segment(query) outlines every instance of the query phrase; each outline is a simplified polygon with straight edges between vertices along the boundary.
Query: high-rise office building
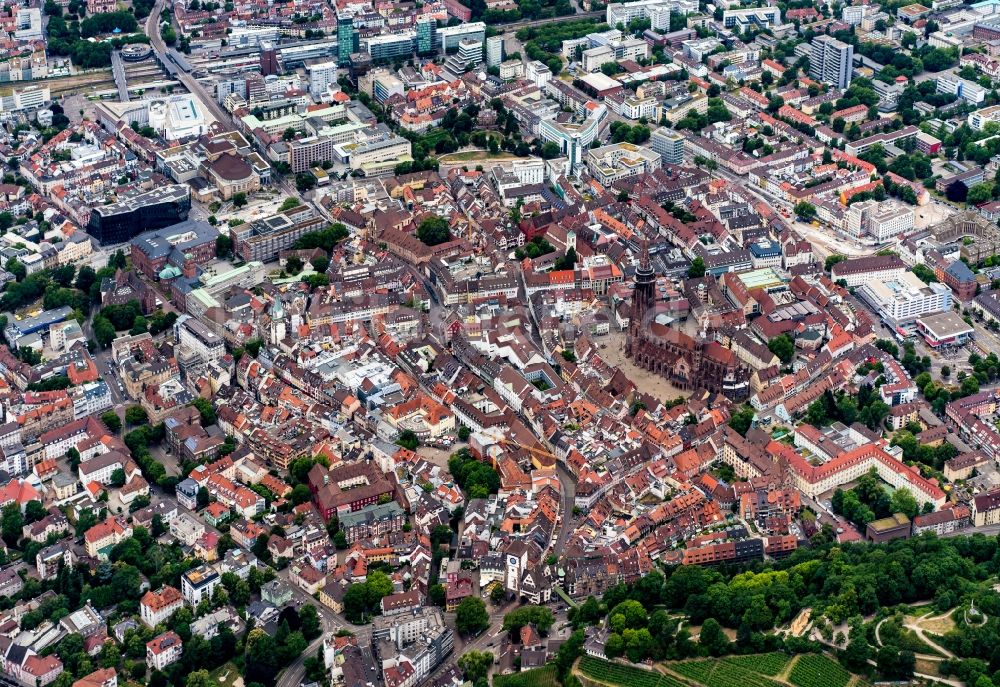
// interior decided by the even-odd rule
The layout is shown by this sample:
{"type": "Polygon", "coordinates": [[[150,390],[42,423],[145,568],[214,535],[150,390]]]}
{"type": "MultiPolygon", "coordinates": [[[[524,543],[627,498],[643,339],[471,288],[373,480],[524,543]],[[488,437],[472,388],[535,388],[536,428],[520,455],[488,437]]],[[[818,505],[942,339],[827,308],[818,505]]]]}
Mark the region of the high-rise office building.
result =
{"type": "Polygon", "coordinates": [[[426,17],[419,20],[416,25],[417,31],[416,47],[419,55],[428,55],[436,51],[435,43],[436,25],[436,20],[432,18],[426,17]]]}
{"type": "Polygon", "coordinates": [[[821,35],[814,38],[811,44],[810,65],[810,75],[814,78],[842,89],[848,88],[852,79],[853,61],[853,46],[826,35],[821,35]]]}
{"type": "Polygon", "coordinates": [[[490,36],[486,41],[486,58],[487,66],[492,67],[496,67],[503,61],[504,55],[503,35],[490,36]]]}
{"type": "Polygon", "coordinates": [[[261,74],[267,76],[277,74],[281,71],[278,62],[278,54],[274,42],[271,41],[261,42],[260,63],[261,74]]]}
{"type": "Polygon", "coordinates": [[[664,164],[682,165],[684,160],[684,137],[677,132],[667,128],[661,127],[653,132],[650,139],[650,144],[653,151],[660,155],[661,159],[664,164]]]}
{"type": "Polygon", "coordinates": [[[337,20],[338,54],[338,63],[342,66],[349,66],[351,61],[350,57],[352,53],[357,52],[358,48],[358,34],[353,26],[353,17],[340,15],[337,20]]]}

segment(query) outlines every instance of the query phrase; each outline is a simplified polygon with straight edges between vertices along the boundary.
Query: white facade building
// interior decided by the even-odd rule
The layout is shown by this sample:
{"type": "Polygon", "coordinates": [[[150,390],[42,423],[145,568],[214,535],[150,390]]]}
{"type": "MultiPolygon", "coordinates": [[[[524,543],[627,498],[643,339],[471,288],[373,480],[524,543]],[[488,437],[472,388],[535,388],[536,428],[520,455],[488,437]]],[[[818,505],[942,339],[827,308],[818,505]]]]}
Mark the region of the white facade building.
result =
{"type": "Polygon", "coordinates": [[[309,86],[310,93],[314,98],[321,99],[326,93],[329,86],[337,84],[337,65],[336,61],[328,61],[307,66],[310,81],[309,86]]]}
{"type": "Polygon", "coordinates": [[[200,356],[204,362],[208,363],[220,360],[225,354],[225,347],[224,340],[199,321],[189,316],[181,316],[174,326],[175,336],[181,347],[186,347],[200,356]]]}
{"type": "Polygon", "coordinates": [[[486,40],[486,58],[487,66],[492,67],[498,66],[503,62],[504,54],[503,35],[492,36],[486,40]]]}
{"type": "Polygon", "coordinates": [[[874,200],[867,200],[852,205],[847,212],[847,230],[852,236],[859,237],[866,235],[873,237],[881,243],[912,229],[914,225],[914,211],[911,207],[889,202],[880,203],[874,200]]]}
{"type": "Polygon", "coordinates": [[[911,272],[905,272],[897,278],[888,282],[876,281],[870,282],[861,287],[860,294],[882,317],[885,321],[896,326],[912,322],[921,316],[933,313],[948,311],[952,305],[952,290],[943,284],[937,283],[926,284],[911,272]]]}
{"type": "Polygon", "coordinates": [[[213,569],[205,564],[184,573],[181,579],[182,587],[181,591],[184,601],[192,606],[197,606],[203,599],[210,599],[214,590],[221,582],[221,576],[213,569]]]}

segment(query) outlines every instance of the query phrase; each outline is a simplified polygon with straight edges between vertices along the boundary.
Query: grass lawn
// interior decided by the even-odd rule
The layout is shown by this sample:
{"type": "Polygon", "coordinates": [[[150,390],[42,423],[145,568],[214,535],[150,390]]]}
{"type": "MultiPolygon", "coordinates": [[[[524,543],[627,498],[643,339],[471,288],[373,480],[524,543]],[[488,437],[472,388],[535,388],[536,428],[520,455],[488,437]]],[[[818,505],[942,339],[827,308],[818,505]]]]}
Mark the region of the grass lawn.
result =
{"type": "Polygon", "coordinates": [[[516,156],[506,152],[502,152],[494,154],[483,150],[477,151],[468,151],[444,154],[438,158],[439,162],[445,164],[459,162],[468,162],[486,160],[499,160],[516,159],[516,156]]]}
{"type": "Polygon", "coordinates": [[[212,677],[220,687],[242,687],[243,683],[243,679],[238,669],[233,663],[228,662],[211,673],[212,677]]]}

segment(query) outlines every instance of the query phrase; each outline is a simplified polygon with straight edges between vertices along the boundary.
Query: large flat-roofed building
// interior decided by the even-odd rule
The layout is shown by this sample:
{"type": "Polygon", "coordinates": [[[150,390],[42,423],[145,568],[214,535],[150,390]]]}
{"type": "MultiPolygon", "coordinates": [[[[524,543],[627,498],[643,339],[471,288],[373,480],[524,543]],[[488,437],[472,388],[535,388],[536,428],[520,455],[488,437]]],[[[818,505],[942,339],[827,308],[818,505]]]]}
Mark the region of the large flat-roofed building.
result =
{"type": "Polygon", "coordinates": [[[605,187],[609,186],[617,180],[652,172],[661,167],[661,159],[659,155],[646,148],[628,143],[617,143],[589,150],[587,154],[587,166],[592,176],[605,187]]]}
{"type": "Polygon", "coordinates": [[[848,211],[848,232],[854,236],[870,235],[880,242],[886,241],[893,237],[912,229],[914,225],[914,213],[912,207],[894,203],[880,203],[874,199],[852,204],[848,211]]]}
{"type": "Polygon", "coordinates": [[[366,137],[366,140],[360,141],[350,150],[349,164],[352,169],[361,170],[368,176],[379,176],[379,169],[387,166],[393,168],[397,164],[411,160],[412,143],[407,139],[387,131],[375,135],[366,137]]]}
{"type": "Polygon", "coordinates": [[[305,172],[314,166],[323,162],[335,159],[337,142],[334,138],[327,136],[312,136],[292,142],[288,147],[288,157],[291,170],[295,173],[305,172]]]}
{"type": "Polygon", "coordinates": [[[443,53],[457,49],[459,44],[463,39],[484,42],[486,38],[486,26],[484,22],[469,22],[453,26],[441,27],[437,29],[436,33],[434,38],[443,53]]]}
{"type": "Polygon", "coordinates": [[[981,131],[987,123],[1000,121],[1000,105],[994,105],[974,111],[967,116],[967,122],[970,127],[977,131],[981,131]]]}
{"type": "Polygon", "coordinates": [[[871,281],[860,288],[860,295],[881,317],[886,323],[904,335],[909,335],[915,330],[915,321],[923,315],[948,311],[952,303],[952,292],[946,285],[937,283],[926,284],[911,272],[906,272],[890,281],[871,281]]]}
{"type": "Polygon", "coordinates": [[[220,232],[206,222],[195,220],[188,220],[155,231],[151,231],[136,237],[130,243],[130,252],[133,264],[139,271],[150,277],[157,277],[169,263],[180,269],[187,260],[191,260],[198,264],[205,263],[215,258],[215,243],[220,232]]]}
{"type": "Polygon", "coordinates": [[[887,281],[895,278],[903,274],[907,268],[906,264],[896,255],[887,255],[885,256],[870,256],[845,260],[834,265],[831,270],[831,278],[835,281],[843,280],[848,287],[859,287],[871,281],[887,281]]]}
{"type": "Polygon", "coordinates": [[[148,125],[166,140],[175,141],[195,138],[208,132],[213,119],[205,115],[203,107],[196,98],[188,94],[179,94],[154,99],[134,100],[125,103],[111,102],[102,102],[98,105],[96,113],[98,122],[107,130],[114,131],[118,122],[135,122],[143,126],[148,125]]]}
{"type": "Polygon", "coordinates": [[[19,320],[15,319],[10,320],[5,330],[7,341],[17,346],[17,339],[39,332],[44,332],[52,325],[64,321],[72,316],[73,310],[69,305],[45,311],[33,317],[27,317],[19,320]]]}
{"type": "Polygon", "coordinates": [[[961,346],[968,342],[974,334],[974,329],[954,310],[919,318],[916,323],[918,332],[923,336],[928,345],[934,348],[945,346],[961,346]]]}
{"type": "Polygon", "coordinates": [[[415,31],[407,31],[402,33],[378,35],[366,39],[367,50],[372,59],[376,61],[407,57],[413,54],[417,35],[415,31]]]}
{"type": "Polygon", "coordinates": [[[909,538],[911,531],[911,522],[908,517],[900,512],[891,516],[874,521],[868,524],[866,531],[866,539],[875,543],[882,543],[900,538],[909,538]]]}
{"type": "Polygon", "coordinates": [[[766,7],[744,8],[725,10],[723,16],[723,22],[725,27],[730,29],[737,26],[744,27],[754,26],[761,27],[773,26],[781,23],[781,11],[778,6],[766,7]]]}
{"type": "Polygon", "coordinates": [[[191,205],[189,188],[185,185],[169,185],[107,205],[95,207],[91,213],[86,231],[103,245],[126,242],[145,231],[160,229],[186,220],[191,205]]]}
{"type": "Polygon", "coordinates": [[[601,124],[607,116],[607,108],[603,105],[596,104],[589,110],[587,119],[583,123],[559,122],[554,119],[541,121],[539,132],[542,139],[556,143],[560,149],[560,155],[566,157],[569,168],[573,173],[585,164],[585,152],[599,135],[601,124]]]}
{"type": "Polygon", "coordinates": [[[290,248],[296,240],[304,234],[322,229],[326,224],[326,220],[316,215],[304,205],[278,214],[235,227],[231,230],[235,253],[246,261],[270,262],[277,259],[279,252],[290,248]]]}
{"type": "Polygon", "coordinates": [[[214,569],[206,565],[202,565],[186,572],[181,576],[182,590],[182,595],[185,601],[192,606],[196,606],[204,599],[210,599],[214,590],[221,582],[221,577],[214,569]]]}

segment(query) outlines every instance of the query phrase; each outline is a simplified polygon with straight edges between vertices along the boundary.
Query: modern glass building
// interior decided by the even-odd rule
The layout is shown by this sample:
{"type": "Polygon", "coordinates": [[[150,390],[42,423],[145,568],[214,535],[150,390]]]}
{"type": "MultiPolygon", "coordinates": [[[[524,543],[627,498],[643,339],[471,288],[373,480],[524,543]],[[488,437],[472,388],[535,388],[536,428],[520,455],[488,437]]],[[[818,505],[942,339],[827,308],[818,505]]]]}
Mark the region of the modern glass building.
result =
{"type": "Polygon", "coordinates": [[[123,243],[146,231],[157,230],[186,220],[191,206],[189,186],[184,185],[169,185],[109,205],[93,208],[86,231],[102,245],[123,243]]]}
{"type": "Polygon", "coordinates": [[[350,66],[350,55],[358,50],[358,34],[355,30],[352,17],[348,16],[338,16],[337,25],[338,49],[338,62],[340,66],[350,66]]]}
{"type": "Polygon", "coordinates": [[[413,30],[400,33],[375,36],[367,39],[368,51],[373,61],[391,60],[395,58],[409,58],[413,53],[417,35],[413,30]]]}
{"type": "Polygon", "coordinates": [[[417,22],[417,43],[416,47],[418,54],[424,55],[435,52],[435,36],[437,27],[436,22],[433,18],[425,18],[417,22]]]}

